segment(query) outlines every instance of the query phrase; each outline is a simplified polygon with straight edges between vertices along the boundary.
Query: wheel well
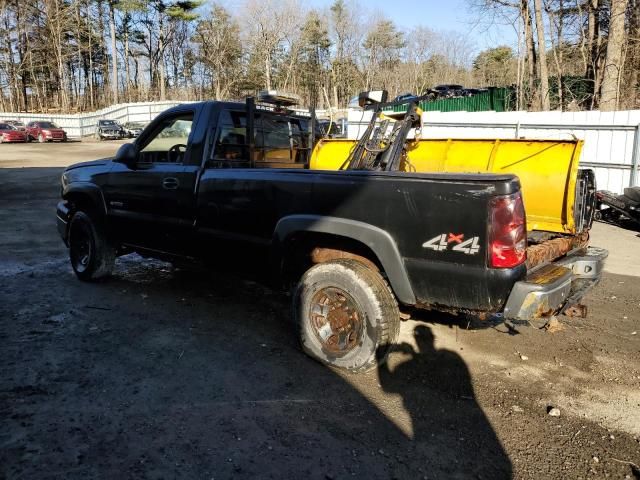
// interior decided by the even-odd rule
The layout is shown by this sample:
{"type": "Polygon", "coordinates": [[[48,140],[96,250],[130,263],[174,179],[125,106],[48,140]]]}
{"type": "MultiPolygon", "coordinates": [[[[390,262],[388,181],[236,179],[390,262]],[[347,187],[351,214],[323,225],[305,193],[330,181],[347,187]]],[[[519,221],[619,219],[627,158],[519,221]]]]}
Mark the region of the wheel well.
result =
{"type": "Polygon", "coordinates": [[[91,196],[85,193],[79,192],[72,192],[64,197],[69,203],[70,208],[71,212],[75,212],[79,210],[84,211],[91,216],[100,214],[100,210],[99,207],[91,196]]]}
{"type": "Polygon", "coordinates": [[[357,240],[337,235],[314,232],[299,232],[291,235],[285,240],[282,251],[284,252],[281,267],[282,279],[286,286],[294,283],[311,267],[315,264],[346,258],[355,260],[374,270],[383,272],[383,267],[374,252],[365,244],[357,240]]]}

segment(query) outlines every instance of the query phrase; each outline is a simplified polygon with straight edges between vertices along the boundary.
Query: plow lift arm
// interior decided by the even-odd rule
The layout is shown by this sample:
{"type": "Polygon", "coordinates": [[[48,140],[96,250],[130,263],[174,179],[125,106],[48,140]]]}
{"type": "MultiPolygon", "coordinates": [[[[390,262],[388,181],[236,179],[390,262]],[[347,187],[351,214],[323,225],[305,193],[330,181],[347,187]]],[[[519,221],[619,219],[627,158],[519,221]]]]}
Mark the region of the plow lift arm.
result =
{"type": "Polygon", "coordinates": [[[389,102],[386,102],[387,91],[381,91],[381,101],[372,100],[368,92],[361,93],[359,97],[360,106],[367,110],[373,110],[373,114],[368,126],[361,138],[357,142],[340,169],[361,170],[395,171],[399,170],[402,158],[405,153],[405,146],[408,135],[412,128],[420,129],[422,111],[419,107],[419,102],[428,98],[428,96],[411,96],[389,102]],[[383,114],[382,109],[395,106],[407,105],[407,111],[389,114],[383,114]],[[390,123],[392,125],[391,132],[387,135],[390,123]]]}

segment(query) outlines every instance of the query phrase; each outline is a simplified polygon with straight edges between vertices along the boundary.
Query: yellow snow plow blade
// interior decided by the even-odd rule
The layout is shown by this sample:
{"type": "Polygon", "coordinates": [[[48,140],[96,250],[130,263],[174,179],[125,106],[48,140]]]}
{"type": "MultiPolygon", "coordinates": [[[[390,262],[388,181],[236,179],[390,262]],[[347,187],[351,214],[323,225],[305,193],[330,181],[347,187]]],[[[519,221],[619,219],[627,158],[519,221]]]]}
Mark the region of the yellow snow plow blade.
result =
{"type": "MultiPolygon", "coordinates": [[[[508,173],[517,175],[520,179],[527,216],[528,230],[533,230],[575,234],[574,209],[578,164],[583,142],[579,140],[476,139],[424,139],[417,142],[408,142],[408,160],[402,163],[401,170],[409,172],[508,173]]],[[[354,140],[334,139],[322,139],[314,148],[310,164],[310,169],[327,170],[337,170],[343,164],[355,142],[354,140]]]]}

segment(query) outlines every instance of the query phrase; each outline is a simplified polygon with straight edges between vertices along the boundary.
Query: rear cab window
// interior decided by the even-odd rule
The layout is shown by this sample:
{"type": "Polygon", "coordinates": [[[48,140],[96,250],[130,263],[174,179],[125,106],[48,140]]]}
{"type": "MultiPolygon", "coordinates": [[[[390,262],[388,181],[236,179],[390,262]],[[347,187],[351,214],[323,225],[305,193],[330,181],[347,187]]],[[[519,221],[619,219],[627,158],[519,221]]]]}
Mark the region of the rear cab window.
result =
{"type": "Polygon", "coordinates": [[[310,120],[290,115],[276,113],[258,109],[254,113],[254,153],[250,156],[247,134],[247,115],[246,110],[237,110],[223,109],[219,117],[214,148],[207,165],[212,168],[306,168],[310,157],[309,136],[310,120]]]}

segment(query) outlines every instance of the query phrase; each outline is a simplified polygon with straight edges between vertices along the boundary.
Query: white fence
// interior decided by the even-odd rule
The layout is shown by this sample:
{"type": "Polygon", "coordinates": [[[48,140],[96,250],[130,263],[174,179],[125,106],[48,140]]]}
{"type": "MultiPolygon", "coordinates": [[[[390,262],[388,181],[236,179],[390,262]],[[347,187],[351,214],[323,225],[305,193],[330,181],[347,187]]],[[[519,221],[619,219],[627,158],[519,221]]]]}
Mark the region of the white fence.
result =
{"type": "Polygon", "coordinates": [[[182,103],[191,103],[189,102],[166,101],[164,102],[145,102],[114,105],[94,112],[67,115],[63,114],[9,113],[0,113],[0,120],[16,119],[26,123],[37,120],[44,120],[51,121],[67,131],[68,137],[82,137],[94,134],[98,119],[113,119],[121,123],[132,122],[149,122],[162,111],[182,103]]]}
{"type": "MultiPolygon", "coordinates": [[[[626,187],[639,184],[638,165],[640,161],[640,109],[630,111],[602,112],[597,111],[573,112],[424,112],[422,138],[521,138],[544,139],[564,139],[576,137],[585,141],[580,162],[581,166],[594,169],[599,190],[604,189],[619,193],[626,187]]],[[[348,138],[356,138],[363,133],[370,118],[369,112],[363,114],[363,110],[350,110],[349,117],[348,138]]]]}
{"type": "MultiPolygon", "coordinates": [[[[149,122],[163,111],[176,105],[194,102],[188,101],[166,101],[162,102],[143,102],[114,105],[94,112],[74,114],[49,114],[27,113],[6,113],[0,112],[0,120],[19,120],[25,123],[38,120],[51,121],[55,123],[66,131],[69,137],[79,138],[95,134],[97,123],[99,119],[110,119],[115,120],[122,124],[129,122],[149,122]]],[[[317,110],[316,115],[321,116],[328,116],[326,110],[317,110]]]]}
{"type": "MultiPolygon", "coordinates": [[[[638,166],[640,162],[640,109],[630,111],[602,112],[597,111],[573,112],[424,112],[422,137],[429,138],[510,138],[563,139],[576,137],[585,141],[580,165],[595,169],[598,188],[621,193],[625,187],[639,184],[638,166]]],[[[115,105],[95,112],[69,115],[14,113],[0,113],[0,119],[17,119],[22,121],[45,120],[53,121],[66,130],[70,137],[82,137],[94,134],[98,119],[113,119],[123,123],[131,121],[148,122],[161,112],[182,102],[167,101],[163,102],[146,102],[115,105]]],[[[348,114],[348,138],[356,138],[363,133],[371,114],[358,109],[351,109],[348,114]]]]}

